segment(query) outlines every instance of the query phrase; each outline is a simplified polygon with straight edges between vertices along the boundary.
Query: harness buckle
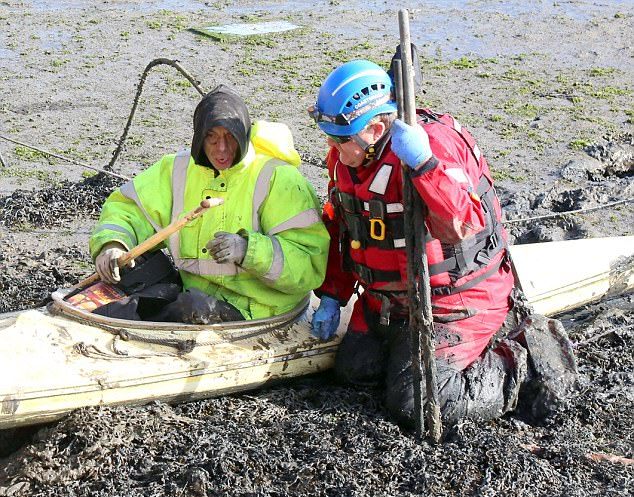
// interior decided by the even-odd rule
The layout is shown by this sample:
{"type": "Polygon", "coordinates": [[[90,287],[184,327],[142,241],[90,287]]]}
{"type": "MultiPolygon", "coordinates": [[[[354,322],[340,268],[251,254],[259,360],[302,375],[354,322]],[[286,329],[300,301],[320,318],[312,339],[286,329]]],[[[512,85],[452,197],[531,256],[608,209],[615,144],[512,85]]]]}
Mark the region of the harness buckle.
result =
{"type": "Polygon", "coordinates": [[[431,288],[431,293],[432,295],[441,296],[446,296],[451,295],[452,289],[451,287],[447,286],[441,286],[443,287],[439,287],[431,288]]]}
{"type": "Polygon", "coordinates": [[[487,250],[492,250],[496,248],[498,246],[499,242],[499,238],[496,231],[492,231],[494,232],[488,237],[488,239],[486,247],[487,250]]]}
{"type": "Polygon", "coordinates": [[[357,273],[362,281],[368,285],[372,284],[374,279],[372,274],[372,270],[366,266],[359,264],[354,264],[354,269],[357,273]]]}
{"type": "Polygon", "coordinates": [[[381,200],[377,199],[373,199],[368,201],[369,218],[374,219],[385,219],[386,215],[386,207],[385,203],[381,200]]]}
{"type": "Polygon", "coordinates": [[[482,265],[488,265],[491,260],[486,251],[487,250],[483,250],[479,252],[478,253],[475,258],[475,261],[482,265]]]}
{"type": "Polygon", "coordinates": [[[369,219],[370,225],[370,236],[372,239],[381,241],[385,239],[386,235],[386,226],[382,219],[374,218],[369,219]],[[377,225],[379,232],[377,234],[377,225]]]}

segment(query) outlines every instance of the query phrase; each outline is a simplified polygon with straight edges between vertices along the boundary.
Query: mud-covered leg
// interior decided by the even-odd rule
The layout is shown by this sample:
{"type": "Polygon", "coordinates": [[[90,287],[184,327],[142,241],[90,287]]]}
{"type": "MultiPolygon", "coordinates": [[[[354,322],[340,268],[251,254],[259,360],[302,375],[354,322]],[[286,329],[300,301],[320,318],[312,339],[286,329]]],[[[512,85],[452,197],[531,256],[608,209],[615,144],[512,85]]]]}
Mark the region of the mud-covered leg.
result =
{"type": "Polygon", "coordinates": [[[521,390],[518,408],[518,412],[533,421],[540,421],[560,407],[575,389],[577,385],[578,375],[576,362],[573,352],[572,345],[564,328],[560,321],[535,314],[526,318],[512,338],[523,345],[528,350],[528,377],[521,390]]]}
{"type": "Polygon", "coordinates": [[[347,383],[359,385],[376,385],[384,378],[387,355],[387,348],[384,340],[376,334],[371,331],[360,333],[353,330],[348,330],[343,339],[338,349],[335,361],[335,372],[338,379],[347,383]]]}
{"type": "MultiPolygon", "coordinates": [[[[465,418],[486,419],[496,418],[515,408],[518,398],[520,387],[526,376],[527,355],[523,347],[518,343],[503,339],[494,350],[490,350],[462,372],[443,360],[437,360],[437,371],[439,395],[443,423],[449,426],[465,418]]],[[[386,405],[393,418],[403,426],[411,427],[413,420],[413,397],[412,378],[410,370],[409,336],[402,332],[392,344],[387,368],[386,405]]]]}

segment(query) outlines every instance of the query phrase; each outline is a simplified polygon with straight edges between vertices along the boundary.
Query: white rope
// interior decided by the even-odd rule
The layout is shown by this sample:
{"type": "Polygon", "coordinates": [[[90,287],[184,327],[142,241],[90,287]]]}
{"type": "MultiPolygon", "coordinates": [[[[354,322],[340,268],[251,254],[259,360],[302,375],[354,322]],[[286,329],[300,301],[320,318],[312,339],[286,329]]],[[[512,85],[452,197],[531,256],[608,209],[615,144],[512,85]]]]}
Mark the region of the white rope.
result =
{"type": "Polygon", "coordinates": [[[607,208],[622,204],[625,204],[634,201],[634,198],[629,198],[593,207],[562,212],[550,214],[531,217],[527,218],[504,220],[503,223],[506,224],[514,224],[538,220],[558,217],[562,217],[567,215],[593,211],[607,208]]]}

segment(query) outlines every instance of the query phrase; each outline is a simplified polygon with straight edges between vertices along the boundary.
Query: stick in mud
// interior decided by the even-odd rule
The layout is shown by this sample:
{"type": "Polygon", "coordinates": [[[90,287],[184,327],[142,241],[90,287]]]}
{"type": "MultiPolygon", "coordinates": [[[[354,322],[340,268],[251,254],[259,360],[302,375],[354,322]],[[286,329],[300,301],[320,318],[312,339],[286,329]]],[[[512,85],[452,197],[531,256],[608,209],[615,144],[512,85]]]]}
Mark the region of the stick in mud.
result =
{"type": "MultiPolygon", "coordinates": [[[[414,395],[414,418],[418,440],[422,439],[424,432],[424,425],[422,411],[422,384],[421,351],[425,369],[426,391],[425,411],[429,427],[429,436],[434,443],[440,440],[442,429],[438,394],[432,312],[427,257],[425,243],[427,233],[423,211],[427,208],[423,205],[421,197],[413,192],[409,168],[403,165],[403,184],[407,261],[409,312],[409,325],[414,395]]],[[[398,108],[403,110],[402,116],[407,124],[416,126],[416,113],[408,9],[401,9],[398,13],[401,57],[399,82],[402,87],[397,94],[402,103],[398,103],[398,108]]]]}

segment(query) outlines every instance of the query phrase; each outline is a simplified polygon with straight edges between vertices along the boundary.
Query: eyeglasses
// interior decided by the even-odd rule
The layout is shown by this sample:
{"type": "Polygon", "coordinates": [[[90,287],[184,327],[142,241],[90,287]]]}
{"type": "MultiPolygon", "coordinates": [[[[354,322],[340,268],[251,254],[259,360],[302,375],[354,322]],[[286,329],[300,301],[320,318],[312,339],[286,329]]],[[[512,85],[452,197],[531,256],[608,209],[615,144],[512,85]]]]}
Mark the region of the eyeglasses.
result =
{"type": "Polygon", "coordinates": [[[317,123],[322,122],[329,122],[338,125],[342,126],[349,125],[350,123],[349,117],[343,114],[339,114],[335,116],[331,116],[324,114],[320,111],[319,111],[315,105],[311,105],[308,109],[308,113],[311,118],[317,123]]]}
{"type": "MultiPolygon", "coordinates": [[[[329,116],[324,114],[319,111],[315,105],[311,105],[308,109],[309,116],[317,123],[322,122],[329,122],[338,125],[342,126],[346,126],[350,124],[350,122],[344,114],[340,114],[336,116],[329,116]]],[[[327,134],[328,138],[334,141],[335,143],[340,144],[346,143],[350,141],[352,137],[348,136],[337,135],[327,134]]]]}
{"type": "Polygon", "coordinates": [[[336,135],[326,134],[327,137],[333,141],[338,144],[343,144],[348,142],[353,138],[350,136],[340,136],[336,135]]]}

